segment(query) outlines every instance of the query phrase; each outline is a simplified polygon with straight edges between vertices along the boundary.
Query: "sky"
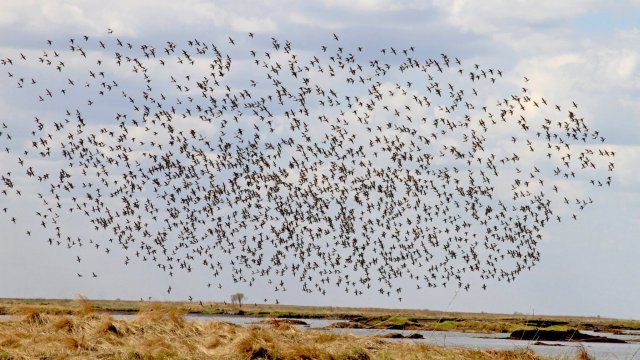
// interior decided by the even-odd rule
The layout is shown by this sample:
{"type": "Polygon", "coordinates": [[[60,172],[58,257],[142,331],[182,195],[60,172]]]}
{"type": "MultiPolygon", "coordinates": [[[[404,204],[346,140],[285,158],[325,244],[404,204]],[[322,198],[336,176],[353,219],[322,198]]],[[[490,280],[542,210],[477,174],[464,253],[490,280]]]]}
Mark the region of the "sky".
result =
{"type": "MultiPolygon", "coordinates": [[[[290,40],[296,48],[313,54],[339,34],[342,45],[370,49],[412,46],[425,58],[447,53],[465,61],[502,69],[510,86],[517,86],[526,75],[530,89],[560,103],[577,102],[587,122],[603,134],[610,149],[616,150],[616,169],[611,187],[592,194],[595,205],[586,209],[576,221],[548,225],[538,248],[541,254],[540,263],[521,274],[512,283],[494,282],[484,291],[477,287],[468,292],[449,287],[404,293],[403,302],[384,296],[355,297],[336,290],[324,296],[303,293],[292,285],[286,293],[275,294],[270,286],[258,282],[253,286],[225,283],[222,289],[202,274],[177,274],[172,280],[148,263],[133,262],[125,267],[121,256],[86,251],[79,265],[74,252],[48,245],[45,240],[28,236],[12,227],[8,217],[0,217],[0,297],[70,298],[82,293],[89,298],[179,300],[192,296],[200,300],[223,301],[236,291],[246,293],[249,302],[262,302],[262,298],[278,298],[280,303],[333,306],[394,307],[454,311],[601,316],[640,319],[640,289],[636,281],[640,248],[640,148],[640,66],[639,1],[624,0],[613,3],[593,0],[541,1],[492,0],[488,1],[441,0],[407,1],[376,0],[272,1],[267,2],[190,0],[179,2],[167,0],[141,1],[114,0],[104,4],[79,0],[58,1],[4,0],[0,3],[0,58],[45,50],[47,38],[61,43],[71,38],[107,36],[107,29],[127,41],[162,44],[171,39],[182,40],[196,38],[227,44],[227,37],[242,38],[249,32],[267,40],[273,37],[290,40]],[[175,290],[169,295],[166,291],[169,281],[175,290]],[[215,284],[211,288],[201,286],[209,280],[215,284]]],[[[3,85],[0,100],[0,121],[31,121],[31,110],[25,98],[3,85]]],[[[30,213],[32,203],[13,204],[20,215],[30,213]]],[[[0,173],[15,169],[0,157],[0,173]]]]}

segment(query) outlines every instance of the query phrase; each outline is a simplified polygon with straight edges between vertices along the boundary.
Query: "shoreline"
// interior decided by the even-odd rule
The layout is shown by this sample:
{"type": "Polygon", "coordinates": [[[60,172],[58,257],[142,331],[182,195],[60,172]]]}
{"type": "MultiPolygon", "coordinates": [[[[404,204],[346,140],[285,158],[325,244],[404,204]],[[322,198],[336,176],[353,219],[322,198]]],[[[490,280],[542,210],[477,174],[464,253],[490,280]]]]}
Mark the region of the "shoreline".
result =
{"type": "Polygon", "coordinates": [[[11,308],[27,307],[46,314],[74,314],[79,302],[88,302],[94,311],[115,314],[135,314],[150,304],[156,304],[177,309],[181,314],[200,315],[224,315],[287,319],[319,319],[348,321],[335,324],[334,328],[446,331],[494,333],[510,333],[517,330],[534,330],[557,331],[580,330],[615,333],[636,332],[640,335],[640,320],[632,320],[578,316],[569,316],[505,314],[449,312],[428,310],[332,307],[262,304],[244,304],[241,308],[233,304],[214,302],[164,302],[150,301],[73,299],[34,299],[0,298],[0,315],[11,313],[11,308]]]}

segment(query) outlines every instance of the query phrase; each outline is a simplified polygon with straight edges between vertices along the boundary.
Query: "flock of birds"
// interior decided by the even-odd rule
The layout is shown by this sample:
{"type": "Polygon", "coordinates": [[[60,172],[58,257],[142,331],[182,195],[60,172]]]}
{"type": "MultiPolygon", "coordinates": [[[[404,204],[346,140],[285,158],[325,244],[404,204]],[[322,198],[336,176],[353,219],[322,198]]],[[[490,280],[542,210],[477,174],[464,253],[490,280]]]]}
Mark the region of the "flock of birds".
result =
{"type": "Polygon", "coordinates": [[[572,218],[592,202],[588,190],[610,185],[615,153],[607,149],[604,138],[584,122],[577,104],[555,104],[528,88],[528,77],[509,95],[495,95],[514,86],[499,69],[465,63],[446,54],[420,60],[413,47],[373,49],[343,47],[337,34],[317,51],[295,49],[290,42],[247,35],[216,45],[197,38],[180,44],[169,41],[159,47],[120,40],[110,32],[99,40],[85,36],[62,41],[48,40],[43,50],[28,50],[1,59],[5,80],[2,85],[25,103],[31,114],[1,119],[0,219],[22,228],[27,237],[37,233],[51,245],[75,249],[84,245],[123,257],[124,266],[133,261],[148,262],[172,276],[177,272],[208,271],[212,280],[227,277],[238,283],[268,282],[278,292],[295,283],[305,292],[325,293],[331,286],[359,296],[367,290],[402,299],[402,285],[412,281],[417,289],[451,285],[467,290],[476,282],[484,288],[490,280],[509,281],[539,261],[538,245],[546,225],[572,218]],[[30,215],[19,216],[16,209],[26,196],[39,204],[30,215]]]}

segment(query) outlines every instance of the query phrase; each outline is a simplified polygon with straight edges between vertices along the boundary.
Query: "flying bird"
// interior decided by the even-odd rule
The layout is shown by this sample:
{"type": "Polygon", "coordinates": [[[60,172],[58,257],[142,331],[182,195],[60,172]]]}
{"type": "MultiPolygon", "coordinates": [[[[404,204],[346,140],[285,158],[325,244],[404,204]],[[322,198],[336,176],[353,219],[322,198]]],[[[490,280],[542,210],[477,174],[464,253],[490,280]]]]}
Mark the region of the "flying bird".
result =
{"type": "Polygon", "coordinates": [[[483,290],[491,280],[510,282],[540,261],[539,245],[548,225],[564,217],[578,220],[578,213],[593,203],[589,193],[610,186],[615,154],[600,133],[589,126],[574,101],[570,113],[560,112],[562,104],[548,107],[546,98],[532,99],[529,87],[506,93],[500,69],[470,63],[444,52],[431,56],[413,47],[395,43],[374,54],[364,54],[361,46],[350,48],[334,32],[332,45],[320,45],[321,52],[297,51],[291,40],[274,38],[264,42],[250,33],[246,44],[230,37],[220,45],[205,39],[135,43],[87,35],[54,55],[49,48],[40,56],[0,55],[0,66],[8,70],[4,84],[31,105],[27,117],[6,121],[0,130],[0,145],[10,166],[0,171],[0,197],[8,199],[0,218],[27,231],[44,235],[50,245],[68,248],[78,264],[87,250],[123,257],[125,266],[136,260],[167,274],[200,272],[238,284],[252,286],[261,280],[278,292],[294,287],[303,292],[325,294],[331,287],[358,297],[367,292],[402,299],[401,278],[409,279],[420,290],[450,285],[469,291],[476,276],[483,290]],[[24,212],[13,207],[25,196],[39,204],[23,222],[24,212]],[[232,50],[246,46],[245,58],[232,57],[232,50]],[[589,192],[575,192],[584,184],[589,192]]]}

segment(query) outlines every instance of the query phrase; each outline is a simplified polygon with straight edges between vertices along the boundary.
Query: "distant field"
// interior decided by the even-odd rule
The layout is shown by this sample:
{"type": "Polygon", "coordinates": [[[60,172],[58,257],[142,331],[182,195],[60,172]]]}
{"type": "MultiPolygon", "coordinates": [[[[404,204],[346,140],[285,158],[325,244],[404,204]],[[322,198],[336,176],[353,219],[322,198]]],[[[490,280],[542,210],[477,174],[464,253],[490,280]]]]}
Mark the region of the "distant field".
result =
{"type": "MultiPolygon", "coordinates": [[[[203,314],[241,314],[249,316],[256,316],[280,318],[317,318],[351,320],[347,327],[391,329],[427,330],[478,332],[510,332],[521,329],[536,329],[561,330],[573,329],[615,332],[623,330],[640,330],[640,321],[593,317],[526,315],[452,312],[405,309],[359,308],[339,307],[320,307],[314,306],[245,304],[241,307],[228,303],[206,302],[168,302],[164,303],[153,303],[172,308],[182,313],[203,314]]],[[[0,314],[11,314],[15,308],[29,308],[44,314],[73,314],[77,305],[78,300],[44,299],[0,299],[0,314]]],[[[138,301],[94,300],[85,300],[98,312],[126,312],[135,313],[148,306],[149,302],[138,301]]]]}
{"type": "MultiPolygon", "coordinates": [[[[217,321],[197,322],[184,320],[184,312],[195,305],[184,303],[172,303],[168,304],[127,302],[44,300],[12,300],[4,299],[0,308],[10,316],[0,322],[0,359],[84,359],[91,358],[114,359],[326,359],[349,360],[388,359],[506,359],[527,360],[544,359],[530,350],[510,351],[461,349],[414,343],[409,341],[391,342],[375,337],[363,337],[299,329],[283,321],[272,321],[268,327],[240,326],[217,321]],[[122,310],[139,311],[133,320],[115,319],[109,314],[102,311],[122,310]]],[[[356,313],[380,316],[386,312],[381,309],[333,309],[320,312],[318,308],[289,307],[285,306],[272,307],[261,307],[261,311],[300,312],[331,314],[356,313]]],[[[233,307],[216,304],[205,304],[204,308],[234,311],[233,307]]],[[[398,312],[394,310],[392,314],[416,314],[398,312]]]]}

